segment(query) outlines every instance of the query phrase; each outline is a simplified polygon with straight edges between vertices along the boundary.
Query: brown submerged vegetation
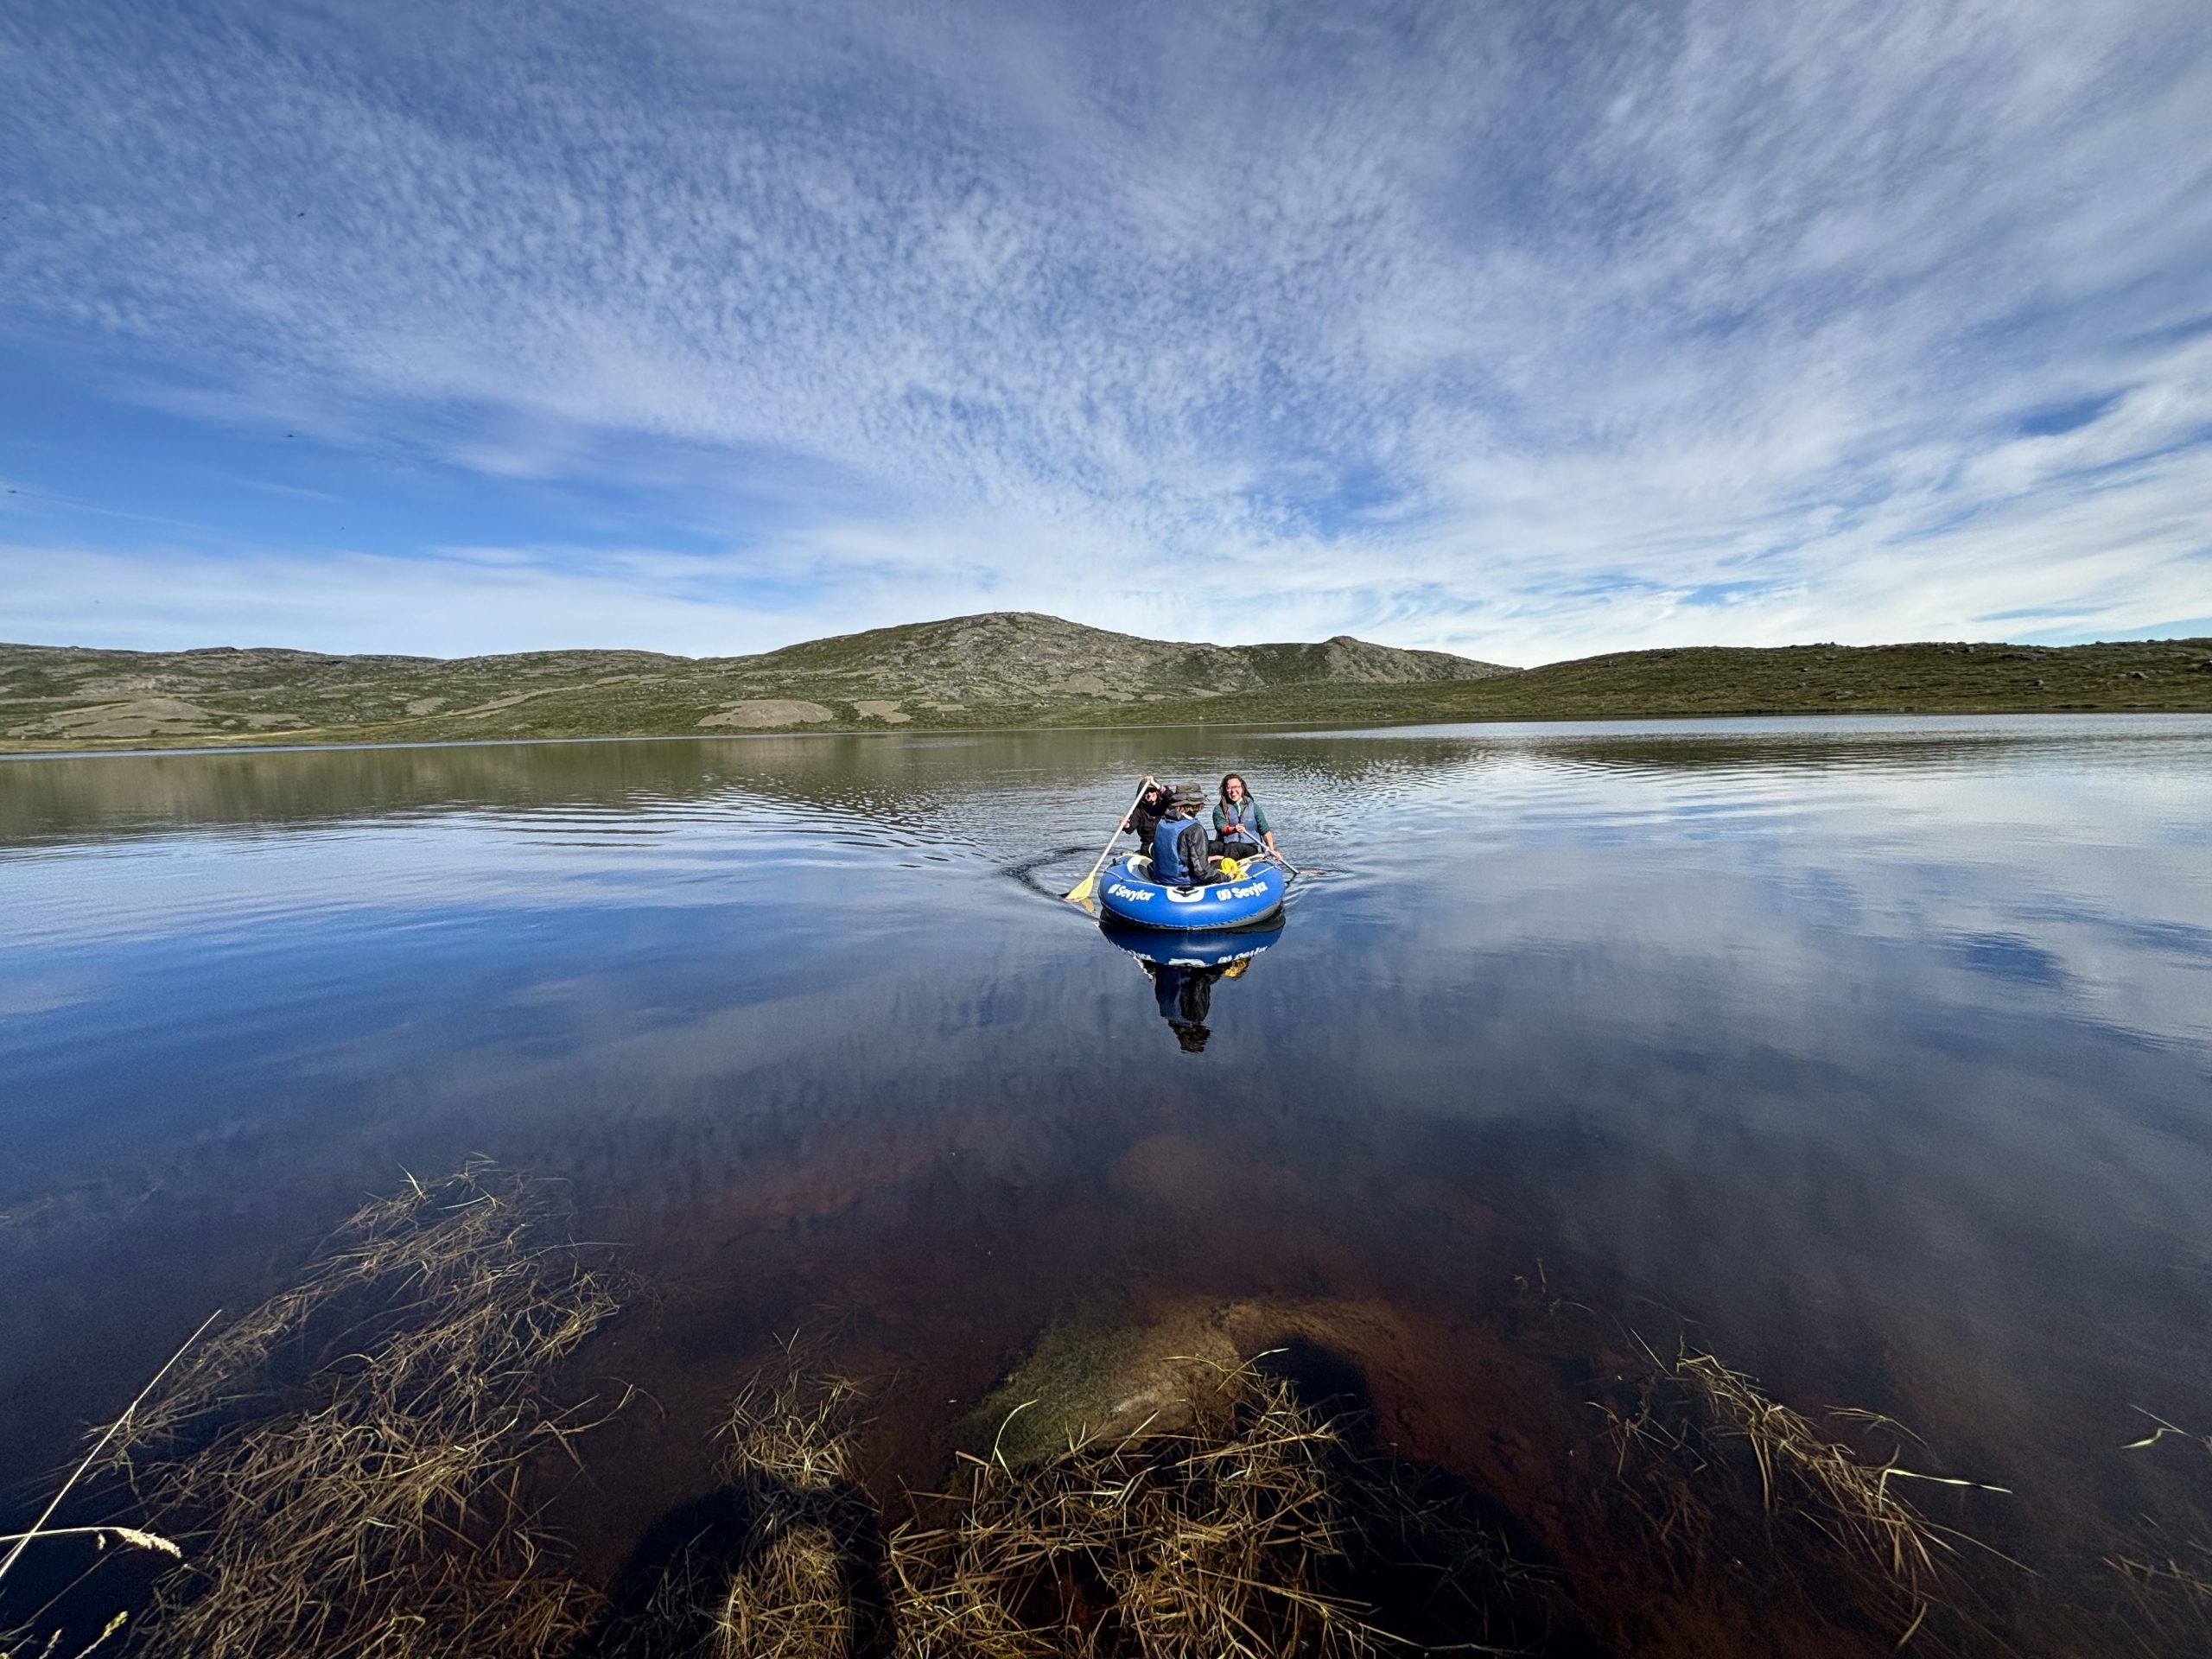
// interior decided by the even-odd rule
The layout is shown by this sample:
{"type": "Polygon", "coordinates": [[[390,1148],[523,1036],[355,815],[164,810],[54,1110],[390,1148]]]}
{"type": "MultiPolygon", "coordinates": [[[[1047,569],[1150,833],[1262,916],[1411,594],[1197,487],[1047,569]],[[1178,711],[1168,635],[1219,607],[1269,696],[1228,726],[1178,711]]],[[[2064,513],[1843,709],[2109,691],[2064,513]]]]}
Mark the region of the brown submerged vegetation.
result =
{"type": "MultiPolygon", "coordinates": [[[[2197,1509],[2179,1526],[2163,1525],[2150,1515],[2139,1516],[2136,1532],[2105,1557],[2105,1565],[2119,1575],[2147,1651],[2212,1652],[2212,1516],[2197,1509]]],[[[2147,1412],[2154,1431],[2122,1448],[2126,1452],[2152,1452],[2171,1440],[2177,1452],[2184,1447],[2212,1453],[2212,1436],[2196,1433],[2147,1412]]]]}
{"type": "Polygon", "coordinates": [[[184,1552],[131,1631],[134,1652],[176,1659],[393,1659],[546,1655],[569,1645],[597,1609],[594,1592],[549,1567],[525,1468],[550,1447],[562,1452],[601,1407],[556,1405],[545,1390],[550,1370],[619,1308],[619,1281],[586,1264],[570,1243],[557,1187],[475,1164],[447,1179],[365,1206],[317,1252],[300,1282],[198,1345],[107,1455],[156,1528],[184,1552]]]}
{"type": "Polygon", "coordinates": [[[2147,1521],[2141,1535],[2106,1560],[2119,1575],[2144,1638],[2145,1651],[2212,1652],[2212,1543],[2201,1537],[2177,1538],[2147,1521]]]}
{"type": "Polygon", "coordinates": [[[2003,1495],[2005,1488],[1905,1469],[1900,1460],[1910,1431],[1882,1414],[1853,1409],[1831,1411],[1824,1425],[1768,1396],[1755,1379],[1708,1354],[1681,1350],[1671,1362],[1642,1346],[1649,1369],[1633,1380],[1633,1403],[1600,1402],[1613,1441],[1615,1473],[1659,1554],[1691,1565],[1733,1555],[1746,1514],[1730,1485],[1730,1465],[1747,1460],[1757,1481],[1758,1514],[1766,1524],[1802,1528],[1823,1546],[1808,1558],[1869,1607],[1889,1601],[1897,1608],[1897,1646],[1910,1641],[1933,1611],[1960,1589],[1952,1560],[1962,1546],[1982,1548],[1964,1532],[1931,1519],[1901,1490],[1910,1482],[2003,1495]],[[1866,1448],[1868,1440],[1886,1441],[1878,1452],[1866,1448]]]}
{"type": "MultiPolygon", "coordinates": [[[[1007,1432],[959,1455],[950,1490],[887,1499],[869,1486],[868,1413],[906,1407],[894,1381],[863,1388],[836,1372],[825,1347],[796,1345],[734,1395],[718,1434],[714,1496],[671,1516],[671,1547],[637,1559],[613,1586],[584,1582],[543,1521],[546,1497],[582,1461],[577,1438],[624,1402],[563,1396],[558,1375],[634,1288],[570,1242],[561,1187],[479,1164],[362,1208],[311,1259],[298,1283],[188,1350],[95,1448],[118,1520],[32,1533],[158,1567],[143,1612],[0,1638],[0,1659],[79,1659],[87,1655],[523,1659],[1362,1659],[1396,1653],[1712,1651],[1787,1630],[1828,1651],[1979,1651],[2011,1639],[1979,1618],[1964,1560],[1999,1561],[1954,1522],[1998,1488],[1908,1467],[1910,1432],[1873,1413],[1801,1413],[1708,1352],[1612,1352],[1593,1403],[1605,1416],[1547,1525],[1583,1529],[1577,1560],[1549,1559],[1533,1532],[1445,1472],[1408,1461],[1340,1392],[1316,1402],[1278,1356],[1192,1363],[1171,1410],[1054,1444],[1007,1432]],[[1940,1519],[1915,1494],[1952,1488],[1940,1519]]],[[[2190,1652],[2212,1635],[2212,1550],[2189,1529],[2146,1535],[2107,1558],[2144,1652],[2190,1652]]],[[[2166,1424],[2140,1447],[2200,1440],[2166,1424]]]]}
{"type": "Polygon", "coordinates": [[[1376,1610],[1351,1588],[1381,1567],[1421,1573],[1427,1620],[1469,1649],[1468,1633],[1529,1618],[1535,1573],[1516,1564],[1465,1509],[1430,1491],[1387,1454],[1354,1447],[1341,1429],[1299,1401],[1291,1384],[1252,1365],[1224,1370],[1174,1429],[1083,1440],[1027,1461],[962,1453],[963,1490],[908,1497],[906,1516],[889,1535],[860,1483],[861,1391],[797,1354],[788,1366],[749,1385],[734,1402],[723,1430],[728,1521],[703,1524],[662,1569],[640,1607],[584,1649],[596,1659],[838,1659],[870,1653],[894,1659],[1262,1659],[1294,1654],[1332,1659],[1429,1650],[1428,1644],[1376,1622],[1376,1610]]]}
{"type": "Polygon", "coordinates": [[[884,1625],[876,1567],[880,1551],[875,1510],[861,1485],[857,1388],[823,1369],[813,1350],[793,1345],[781,1370],[753,1380],[732,1402],[718,1437],[722,1491],[668,1560],[655,1571],[636,1609],[615,1616],[582,1650],[592,1659],[836,1659],[882,1649],[884,1625]]]}
{"type": "Polygon", "coordinates": [[[1032,1465],[969,1456],[966,1491],[937,1498],[938,1521],[909,1522],[890,1540],[903,1654],[917,1659],[1027,1659],[1044,1655],[1140,1655],[1145,1659],[1260,1659],[1274,1654],[1365,1656],[1389,1639],[1368,1618],[1372,1610],[1332,1586],[1332,1568],[1351,1560],[1378,1499],[1402,1490],[1352,1456],[1340,1432],[1300,1402],[1285,1382],[1249,1366],[1223,1372],[1185,1427],[1106,1443],[1077,1443],[1032,1465]]]}

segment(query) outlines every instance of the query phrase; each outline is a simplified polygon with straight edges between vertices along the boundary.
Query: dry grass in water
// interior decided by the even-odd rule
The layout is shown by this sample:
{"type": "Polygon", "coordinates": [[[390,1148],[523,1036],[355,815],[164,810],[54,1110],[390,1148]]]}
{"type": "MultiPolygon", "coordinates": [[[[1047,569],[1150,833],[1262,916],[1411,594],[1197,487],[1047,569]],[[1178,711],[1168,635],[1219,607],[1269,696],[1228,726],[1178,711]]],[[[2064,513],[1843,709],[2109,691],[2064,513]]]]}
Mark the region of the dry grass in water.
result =
{"type": "Polygon", "coordinates": [[[2212,1545],[2197,1539],[2178,1540],[2146,1523],[2143,1536],[2128,1548],[2104,1558],[2120,1576],[2136,1615],[2162,1642],[2172,1643],[2174,1651],[2212,1651],[2212,1545]]]}
{"type": "MultiPolygon", "coordinates": [[[[220,1315],[212,1314],[142,1389],[119,1416],[98,1435],[89,1451],[67,1476],[28,1530],[0,1536],[0,1544],[10,1546],[0,1558],[0,1579],[5,1579],[31,1544],[67,1540],[88,1541],[105,1559],[111,1544],[121,1547],[113,1553],[147,1552],[181,1560],[182,1550],[172,1539],[120,1523],[55,1528],[48,1524],[86,1472],[100,1465],[111,1446],[126,1442],[149,1399],[220,1315]]],[[[44,1659],[59,1659],[65,1650],[78,1659],[109,1643],[128,1623],[128,1611],[118,1611],[107,1619],[86,1644],[75,1647],[67,1628],[53,1628],[41,1643],[31,1630],[0,1630],[0,1659],[14,1659],[35,1651],[44,1659]]],[[[67,1599],[67,1593],[50,1601],[33,1622],[42,1622],[54,1615],[57,1603],[67,1599]]],[[[78,1580],[80,1586],[92,1573],[89,1568],[78,1580]]]]}
{"type": "Polygon", "coordinates": [[[53,1631],[42,1643],[29,1631],[0,1632],[0,1659],[90,1659],[94,1654],[118,1651],[121,1635],[128,1623],[128,1613],[118,1611],[82,1646],[66,1640],[64,1631],[53,1631]]]}
{"type": "Polygon", "coordinates": [[[596,1659],[838,1659],[881,1649],[880,1528],[874,1504],[858,1481],[859,1390],[821,1369],[814,1351],[792,1344],[781,1367],[752,1383],[733,1402],[720,1431],[721,1491],[702,1509],[695,1529],[661,1568],[642,1607],[624,1616],[592,1649],[596,1659]]]}
{"type": "Polygon", "coordinates": [[[785,1370],[773,1380],[757,1378],[732,1402],[719,1436],[725,1448],[721,1468],[725,1479],[754,1488],[817,1494],[854,1488],[860,1478],[858,1437],[862,1393],[850,1380],[823,1371],[808,1353],[792,1345],[785,1370]]]}
{"type": "Polygon", "coordinates": [[[1681,1350],[1671,1363],[1644,1349],[1654,1372],[1632,1413],[1605,1407],[1616,1443],[1616,1473],[1628,1484],[1659,1546],[1681,1560],[1694,1561],[1712,1554],[1725,1523],[1704,1475],[1732,1444],[1747,1449],[1757,1471],[1763,1513],[1802,1520],[1834,1547],[1840,1562],[1888,1587],[1901,1599],[1909,1617],[1897,1645],[1911,1639],[1932,1609],[1958,1546],[1976,1541],[1930,1518],[1900,1491],[1909,1482],[2002,1494],[2006,1489],[1907,1470],[1897,1462],[1910,1431],[1879,1414],[1847,1409],[1828,1413],[1827,1427],[1765,1395],[1755,1379],[1712,1356],[1681,1350]],[[1885,1433],[1893,1445],[1886,1458],[1872,1459],[1845,1436],[1885,1433]],[[1657,1453],[1658,1470],[1653,1478],[1630,1482],[1637,1453],[1657,1453]]]}
{"type": "Polygon", "coordinates": [[[165,1530],[184,1537],[190,1560],[167,1580],[137,1640],[141,1652],[197,1659],[402,1659],[543,1655],[569,1644],[593,1611],[593,1597],[558,1571],[536,1531],[524,1465],[589,1425],[545,1396],[547,1372],[618,1309],[614,1281],[585,1267],[566,1238],[566,1210],[548,1187],[480,1164],[363,1208],[319,1252],[301,1281],[201,1345],[146,1412],[120,1459],[165,1530]]]}
{"type": "Polygon", "coordinates": [[[844,1659],[857,1648],[858,1612],[848,1579],[844,1549],[832,1528],[818,1523],[778,1526],[769,1522],[770,1535],[732,1577],[715,1615],[711,1649],[714,1659],[844,1659]]]}
{"type": "Polygon", "coordinates": [[[1416,1473],[1379,1454],[1358,1454],[1279,1382],[1248,1367],[1222,1372],[1186,1425],[1109,1441],[1085,1440],[1034,1461],[967,1458],[964,1491],[925,1497],[887,1541],[860,1480],[857,1390],[794,1355],[789,1369],[745,1390],[726,1421],[725,1494],[737,1519],[717,1536],[709,1522],[663,1573],[646,1614],[607,1650],[625,1659],[837,1659],[872,1652],[910,1659],[1360,1659],[1378,1650],[1421,1651],[1417,1643],[1376,1629],[1367,1607],[1332,1586],[1363,1572],[1452,1630],[1455,1649],[1473,1650],[1502,1586],[1525,1598],[1534,1579],[1416,1473]]]}
{"type": "Polygon", "coordinates": [[[724,1476],[742,1491],[752,1515],[753,1548],[728,1583],[715,1619],[713,1659],[844,1659],[856,1646],[868,1589],[857,1581],[867,1570],[854,1556],[880,1532],[874,1511],[859,1484],[857,1419],[860,1393],[849,1381],[810,1371],[795,1353],[790,1372],[774,1385],[757,1382],[734,1402],[724,1427],[724,1476]]]}
{"type": "Polygon", "coordinates": [[[1287,1386],[1247,1369],[1224,1375],[1220,1394],[1188,1428],[1109,1444],[1080,1444],[1039,1463],[1011,1468],[1001,1459],[969,1459],[969,1490],[943,1501],[957,1510],[946,1525],[903,1527],[890,1538],[888,1554],[902,1659],[1043,1659],[1044,1656],[1142,1656],[1142,1659],[1254,1659],[1282,1654],[1355,1656],[1374,1652],[1379,1639],[1360,1607],[1323,1589],[1325,1567],[1347,1555],[1349,1525],[1335,1478],[1341,1446],[1335,1431],[1294,1400],[1287,1386]]]}
{"type": "MultiPolygon", "coordinates": [[[[2160,1640],[2173,1643],[2177,1651],[2212,1651],[2212,1543],[2196,1535],[2203,1529],[2204,1516],[2193,1516],[2190,1536],[2180,1537],[2144,1516],[2139,1536],[2103,1559],[2120,1576],[2135,1612],[2160,1640]]],[[[2146,1451],[2169,1440],[2212,1452],[2212,1437],[2183,1428],[2151,1413],[2142,1413],[2154,1426],[2152,1433],[2122,1448],[2126,1452],[2146,1451]]]]}

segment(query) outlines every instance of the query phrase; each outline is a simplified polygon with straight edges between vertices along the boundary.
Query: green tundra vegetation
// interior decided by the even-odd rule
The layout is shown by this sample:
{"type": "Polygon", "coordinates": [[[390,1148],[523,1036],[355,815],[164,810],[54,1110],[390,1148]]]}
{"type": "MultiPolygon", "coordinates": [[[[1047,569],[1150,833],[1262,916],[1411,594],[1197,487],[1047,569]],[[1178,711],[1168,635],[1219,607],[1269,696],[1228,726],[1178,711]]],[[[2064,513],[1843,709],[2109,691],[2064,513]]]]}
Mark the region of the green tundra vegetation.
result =
{"type": "Polygon", "coordinates": [[[1325,642],[1227,647],[1147,640],[1029,613],[999,613],[838,636],[754,656],[696,659],[628,651],[562,651],[453,659],[222,647],[171,653],[0,645],[0,748],[17,752],[208,746],[716,734],[750,731],[865,731],[1256,722],[1373,724],[1774,714],[2212,710],[2212,638],[2045,647],[1986,643],[1672,649],[1609,654],[1520,671],[1440,652],[1396,650],[1342,636],[1325,642]]]}

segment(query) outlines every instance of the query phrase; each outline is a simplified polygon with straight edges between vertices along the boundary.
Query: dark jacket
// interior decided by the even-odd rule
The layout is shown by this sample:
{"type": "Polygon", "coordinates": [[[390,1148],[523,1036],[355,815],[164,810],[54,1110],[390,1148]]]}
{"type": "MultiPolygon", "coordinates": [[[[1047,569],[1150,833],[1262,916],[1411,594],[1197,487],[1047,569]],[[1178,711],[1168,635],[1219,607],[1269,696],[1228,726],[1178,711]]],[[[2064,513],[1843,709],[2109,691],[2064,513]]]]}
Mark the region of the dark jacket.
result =
{"type": "Polygon", "coordinates": [[[1122,828],[1135,834],[1143,848],[1148,852],[1152,845],[1154,830],[1168,804],[1167,791],[1158,786],[1144,791],[1138,804],[1125,820],[1122,828]]]}

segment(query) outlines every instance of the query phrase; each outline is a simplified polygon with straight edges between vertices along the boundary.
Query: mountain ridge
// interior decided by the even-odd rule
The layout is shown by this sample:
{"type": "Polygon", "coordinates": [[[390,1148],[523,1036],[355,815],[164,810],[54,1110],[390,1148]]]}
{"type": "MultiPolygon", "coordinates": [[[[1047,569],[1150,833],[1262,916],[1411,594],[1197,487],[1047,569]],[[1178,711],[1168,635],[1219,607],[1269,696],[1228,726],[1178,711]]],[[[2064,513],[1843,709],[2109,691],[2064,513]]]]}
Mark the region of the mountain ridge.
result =
{"type": "Polygon", "coordinates": [[[666,734],[684,731],[1064,722],[1086,710],[1250,696],[1316,683],[1382,685],[1478,679],[1518,671],[1441,652],[1400,650],[1339,635],[1327,641],[1236,646],[1146,639],[1033,613],[986,613],[807,640],[760,654],[695,658],[626,650],[553,651],[445,658],[387,653],[346,655],[273,647],[212,646],[168,653],[0,644],[0,745],[25,749],[122,743],[445,740],[488,736],[666,734]]]}
{"type": "Polygon", "coordinates": [[[526,652],[451,659],[379,653],[348,657],[279,647],[204,647],[178,653],[0,645],[0,752],[642,736],[1274,722],[1355,725],[1840,713],[2212,712],[2212,637],[2044,647],[1995,642],[1656,648],[1514,669],[1441,652],[1399,650],[1351,638],[1239,646],[1147,639],[1030,613],[988,613],[816,639],[751,656],[696,658],[622,650],[526,652]]]}

